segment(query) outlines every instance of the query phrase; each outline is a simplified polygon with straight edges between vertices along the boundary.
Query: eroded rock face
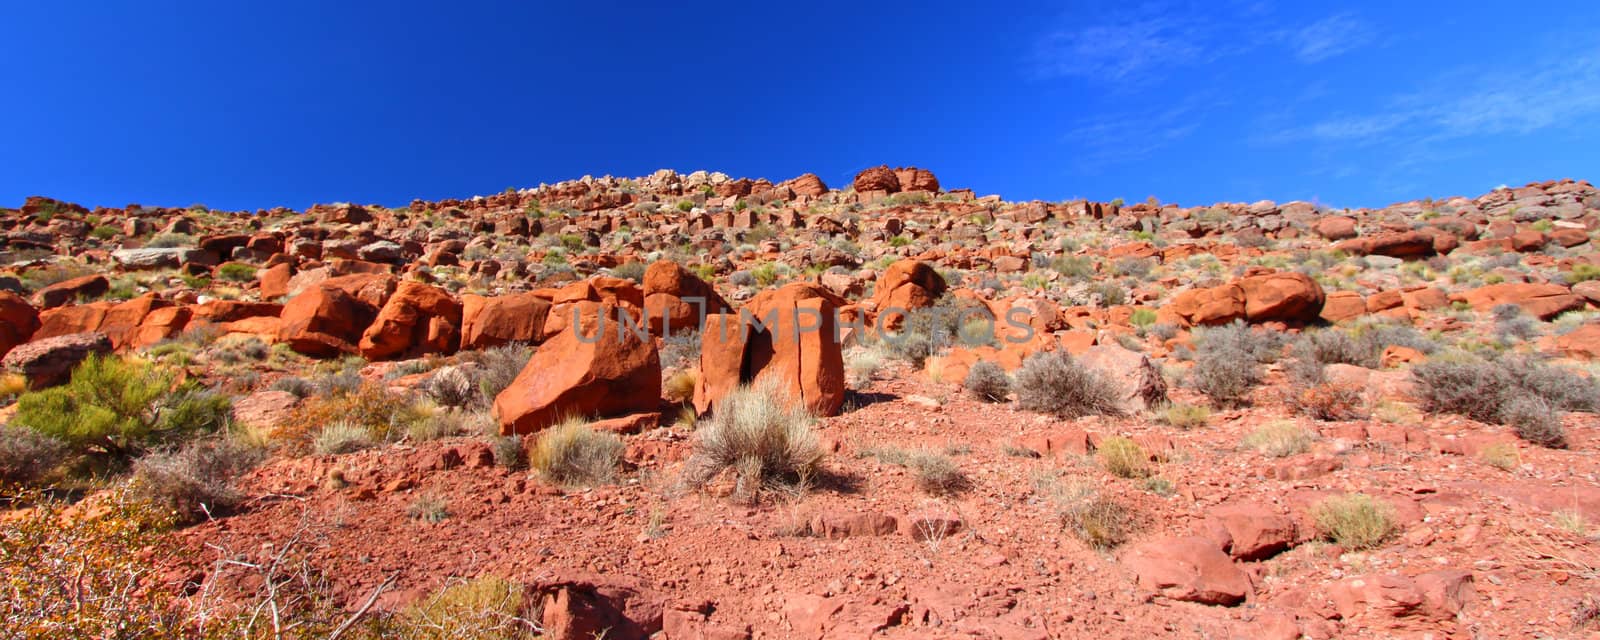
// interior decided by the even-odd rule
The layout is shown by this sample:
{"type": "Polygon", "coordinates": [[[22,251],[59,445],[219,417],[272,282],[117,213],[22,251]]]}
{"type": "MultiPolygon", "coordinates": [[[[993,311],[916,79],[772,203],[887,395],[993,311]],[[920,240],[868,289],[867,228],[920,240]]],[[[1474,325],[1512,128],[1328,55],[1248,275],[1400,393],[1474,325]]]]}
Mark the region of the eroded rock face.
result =
{"type": "Polygon", "coordinates": [[[374,360],[398,357],[415,357],[426,354],[446,354],[454,352],[460,340],[459,334],[462,321],[462,306],[443,289],[416,282],[402,282],[361,336],[359,347],[362,356],[374,360]]]}
{"type": "Polygon", "coordinates": [[[358,353],[362,334],[371,323],[375,313],[374,307],[339,288],[318,286],[297,295],[284,306],[280,316],[281,323],[277,341],[285,343],[297,352],[312,356],[329,356],[358,353]]]}
{"type": "Polygon", "coordinates": [[[859,193],[873,191],[882,191],[894,194],[902,189],[897,174],[885,165],[866,169],[857,174],[852,184],[853,189],[859,193]]]}
{"type": "Polygon", "coordinates": [[[697,410],[703,414],[711,411],[722,398],[740,385],[767,378],[773,379],[816,414],[822,416],[836,416],[843,404],[846,387],[841,346],[836,339],[835,317],[843,301],[824,289],[807,283],[792,283],[776,290],[764,292],[749,303],[742,314],[716,314],[709,316],[702,334],[700,370],[694,401],[697,410]],[[751,319],[762,321],[763,327],[753,326],[751,319]]]}
{"type": "Polygon", "coordinates": [[[650,264],[643,277],[644,310],[649,321],[652,334],[658,336],[687,331],[695,331],[701,326],[703,317],[710,314],[727,312],[731,308],[712,286],[674,262],[663,260],[650,264]]]}
{"type": "Polygon", "coordinates": [[[502,296],[488,297],[469,294],[462,297],[463,310],[460,348],[466,350],[484,349],[515,342],[535,344],[543,340],[545,323],[551,309],[551,301],[532,293],[521,293],[502,296]]]}
{"type": "Polygon", "coordinates": [[[39,290],[34,297],[34,303],[41,309],[48,309],[65,305],[72,302],[98,297],[106,293],[110,286],[109,281],[104,275],[92,274],[59,282],[39,290]]]}
{"type": "Polygon", "coordinates": [[[1320,320],[1326,299],[1323,289],[1316,281],[1300,273],[1281,272],[1247,277],[1217,287],[1189,290],[1175,296],[1164,310],[1188,326],[1225,324],[1241,318],[1254,323],[1274,321],[1293,323],[1311,323],[1320,320]]]}
{"type": "Polygon", "coordinates": [[[36,390],[63,384],[70,380],[72,370],[91,355],[97,354],[104,355],[112,352],[111,340],[104,334],[97,332],[85,332],[35,340],[12,349],[0,362],[7,371],[21,374],[26,377],[30,389],[36,390]]]}
{"type": "Polygon", "coordinates": [[[545,342],[515,379],[494,401],[494,413],[503,435],[535,433],[558,423],[568,416],[611,417],[657,410],[661,400],[661,370],[659,358],[653,342],[621,327],[619,317],[625,310],[611,304],[584,302],[587,306],[579,316],[579,325],[566,329],[545,342]]]}
{"type": "Polygon", "coordinates": [[[1450,300],[1464,302],[1479,312],[1486,312],[1501,304],[1517,304],[1527,314],[1547,321],[1565,312],[1583,309],[1586,305],[1585,300],[1564,286],[1555,284],[1503,283],[1483,286],[1450,296],[1450,300]]]}
{"type": "Polygon", "coordinates": [[[8,291],[0,291],[0,357],[4,357],[12,348],[29,340],[40,326],[38,312],[22,297],[8,291]]]}
{"type": "Polygon", "coordinates": [[[1193,536],[1157,538],[1131,549],[1122,562],[1135,573],[1140,588],[1156,592],[1170,599],[1216,605],[1234,605],[1243,601],[1252,591],[1249,579],[1215,543],[1205,538],[1193,536]]]}
{"type": "Polygon", "coordinates": [[[871,302],[875,311],[880,314],[889,314],[878,321],[884,329],[897,330],[904,321],[903,313],[933,306],[947,290],[947,283],[932,265],[918,260],[901,260],[890,265],[879,279],[871,302]]]}

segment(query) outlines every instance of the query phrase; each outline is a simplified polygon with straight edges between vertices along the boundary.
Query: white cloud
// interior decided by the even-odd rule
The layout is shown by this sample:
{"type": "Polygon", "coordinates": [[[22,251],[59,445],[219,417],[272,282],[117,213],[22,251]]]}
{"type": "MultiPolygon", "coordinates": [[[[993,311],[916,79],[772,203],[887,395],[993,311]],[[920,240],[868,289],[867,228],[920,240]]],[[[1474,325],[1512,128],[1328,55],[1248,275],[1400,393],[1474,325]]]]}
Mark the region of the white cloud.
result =
{"type": "Polygon", "coordinates": [[[1287,44],[1294,47],[1296,57],[1304,63],[1315,63],[1337,56],[1365,45],[1374,39],[1373,29],[1361,21],[1347,14],[1342,14],[1324,18],[1297,30],[1285,32],[1284,38],[1287,44]]]}

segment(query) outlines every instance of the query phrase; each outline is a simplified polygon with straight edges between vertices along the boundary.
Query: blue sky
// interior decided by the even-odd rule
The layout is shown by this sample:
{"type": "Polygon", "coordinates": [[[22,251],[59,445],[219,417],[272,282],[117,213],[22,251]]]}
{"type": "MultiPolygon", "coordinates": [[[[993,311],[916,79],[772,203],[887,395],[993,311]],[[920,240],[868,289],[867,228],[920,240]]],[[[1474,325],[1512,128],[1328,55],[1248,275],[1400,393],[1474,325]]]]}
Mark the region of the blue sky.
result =
{"type": "Polygon", "coordinates": [[[400,205],[414,198],[462,197],[588,175],[645,175],[657,168],[706,169],[779,181],[809,170],[840,187],[860,168],[883,163],[929,167],[947,188],[966,187],[1015,199],[1157,199],[1182,203],[1305,199],[1336,206],[1378,206],[1405,199],[1479,194],[1496,186],[1561,177],[1600,179],[1600,3],[1351,2],[1347,3],[1184,2],[960,3],[702,3],[698,4],[411,2],[153,2],[7,3],[0,13],[8,26],[0,77],[11,94],[0,103],[0,206],[40,193],[93,205],[201,203],[231,209],[346,201],[400,205]]]}

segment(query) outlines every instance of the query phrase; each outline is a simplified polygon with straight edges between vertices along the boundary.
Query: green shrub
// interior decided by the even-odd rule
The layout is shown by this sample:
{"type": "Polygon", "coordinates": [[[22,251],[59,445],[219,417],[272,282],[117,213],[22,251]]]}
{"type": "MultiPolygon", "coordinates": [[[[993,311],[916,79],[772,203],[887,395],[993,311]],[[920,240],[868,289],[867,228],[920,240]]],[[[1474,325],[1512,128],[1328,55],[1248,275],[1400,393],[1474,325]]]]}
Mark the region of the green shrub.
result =
{"type": "Polygon", "coordinates": [[[722,470],[733,468],[737,474],[736,496],[744,500],[754,500],[763,485],[774,483],[804,487],[818,471],[824,454],[817,435],[811,426],[815,419],[805,407],[787,391],[769,380],[751,386],[738,388],[724,398],[709,420],[696,431],[691,458],[686,464],[684,480],[691,487],[702,486],[722,470]]]}
{"type": "Polygon", "coordinates": [[[117,236],[122,231],[114,226],[105,225],[96,227],[90,231],[90,235],[94,238],[101,240],[109,240],[117,236]]]}
{"type": "Polygon", "coordinates": [[[963,384],[964,388],[972,397],[985,402],[1003,402],[1010,393],[1011,382],[1009,377],[999,365],[987,360],[975,362],[968,372],[963,384]]]}
{"type": "Polygon", "coordinates": [[[615,277],[630,280],[636,283],[642,283],[646,269],[646,265],[641,262],[634,261],[623,264],[611,269],[611,275],[615,277]]]}
{"type": "Polygon", "coordinates": [[[146,248],[178,248],[191,247],[195,246],[195,238],[191,235],[172,233],[163,233],[152,237],[145,245],[146,248]]]}
{"type": "Polygon", "coordinates": [[[231,282],[249,282],[255,280],[257,268],[251,265],[235,262],[231,262],[220,265],[216,270],[216,277],[221,280],[231,282]]]}
{"type": "Polygon", "coordinates": [[[614,434],[592,430],[584,419],[570,419],[541,433],[529,454],[529,465],[543,477],[556,484],[572,486],[590,486],[609,483],[615,479],[624,448],[621,439],[614,434]]]}
{"type": "Polygon", "coordinates": [[[1317,529],[1321,535],[1349,550],[1357,551],[1374,548],[1380,545],[1395,532],[1394,509],[1390,504],[1363,494],[1350,494],[1345,496],[1328,498],[1319,503],[1313,508],[1312,513],[1317,529]]]}
{"type": "Polygon", "coordinates": [[[1151,309],[1141,307],[1133,311],[1129,318],[1130,324],[1136,327],[1143,328],[1148,327],[1156,322],[1157,318],[1157,312],[1151,309]]]}
{"type": "Polygon", "coordinates": [[[1016,374],[1013,385],[1019,407],[1026,410],[1052,414],[1065,418],[1074,418],[1093,415],[1119,416],[1123,413],[1118,391],[1112,383],[1063,352],[1056,351],[1034,354],[1028,357],[1016,374]]]}
{"type": "Polygon", "coordinates": [[[225,425],[231,413],[231,403],[226,396],[199,389],[192,384],[176,385],[174,373],[155,365],[93,354],[75,369],[68,384],[22,395],[19,399],[15,422],[62,441],[81,454],[96,450],[118,457],[131,456],[151,447],[199,433],[213,431],[225,425]]]}

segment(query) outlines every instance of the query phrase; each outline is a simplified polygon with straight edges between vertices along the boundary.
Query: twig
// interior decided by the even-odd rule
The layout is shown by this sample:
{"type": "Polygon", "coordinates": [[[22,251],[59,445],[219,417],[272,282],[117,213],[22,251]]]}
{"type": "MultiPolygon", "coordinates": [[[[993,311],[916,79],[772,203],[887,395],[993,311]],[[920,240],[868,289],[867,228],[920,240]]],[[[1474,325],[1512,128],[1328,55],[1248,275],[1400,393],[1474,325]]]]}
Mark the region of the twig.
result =
{"type": "Polygon", "coordinates": [[[328,636],[328,640],[337,640],[349,627],[366,614],[375,603],[378,597],[392,585],[400,574],[396,572],[390,574],[369,596],[363,604],[352,616],[347,619],[328,636]]]}

